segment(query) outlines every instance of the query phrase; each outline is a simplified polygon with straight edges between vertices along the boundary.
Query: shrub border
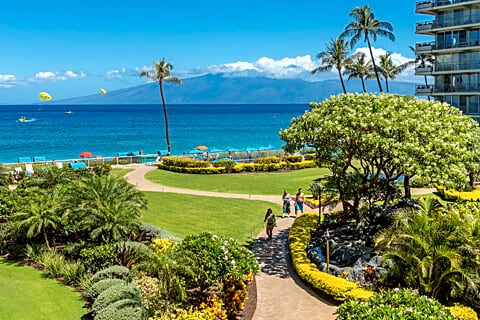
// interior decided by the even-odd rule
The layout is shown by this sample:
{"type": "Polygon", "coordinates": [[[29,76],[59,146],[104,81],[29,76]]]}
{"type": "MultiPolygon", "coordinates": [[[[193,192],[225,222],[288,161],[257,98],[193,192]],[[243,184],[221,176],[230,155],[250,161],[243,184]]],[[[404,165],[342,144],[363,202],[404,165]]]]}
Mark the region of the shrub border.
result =
{"type": "MultiPolygon", "coordinates": [[[[340,302],[348,300],[366,301],[377,293],[362,288],[355,283],[326,273],[319,270],[315,264],[308,258],[306,249],[311,240],[311,233],[314,229],[318,220],[318,213],[304,213],[295,220],[290,230],[289,237],[289,244],[293,267],[301,279],[305,281],[316,289],[340,302]]],[[[476,313],[472,308],[456,304],[454,307],[444,307],[461,320],[479,320],[476,313]]]]}

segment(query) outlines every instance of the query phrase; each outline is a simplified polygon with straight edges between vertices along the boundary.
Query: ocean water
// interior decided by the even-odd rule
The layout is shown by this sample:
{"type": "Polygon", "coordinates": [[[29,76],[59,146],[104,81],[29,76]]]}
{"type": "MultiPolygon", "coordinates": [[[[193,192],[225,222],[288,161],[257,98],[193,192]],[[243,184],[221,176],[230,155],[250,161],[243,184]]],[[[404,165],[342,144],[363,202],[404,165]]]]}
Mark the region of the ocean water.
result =
{"type": "MultiPolygon", "coordinates": [[[[137,152],[141,150],[148,154],[166,150],[163,110],[161,105],[133,105],[107,106],[103,105],[83,106],[35,106],[0,106],[0,163],[16,162],[20,157],[45,156],[48,160],[77,158],[81,152],[88,151],[96,155],[112,156],[120,152],[137,152]],[[22,123],[17,121],[22,116],[36,121],[22,123]],[[64,114],[71,109],[74,114],[64,114]]],[[[248,148],[270,147],[276,149],[281,148],[282,142],[279,138],[278,131],[288,126],[292,118],[301,115],[308,109],[308,105],[169,105],[168,111],[172,152],[178,154],[190,151],[199,145],[205,145],[209,147],[224,150],[230,148],[241,150],[248,148]]]]}

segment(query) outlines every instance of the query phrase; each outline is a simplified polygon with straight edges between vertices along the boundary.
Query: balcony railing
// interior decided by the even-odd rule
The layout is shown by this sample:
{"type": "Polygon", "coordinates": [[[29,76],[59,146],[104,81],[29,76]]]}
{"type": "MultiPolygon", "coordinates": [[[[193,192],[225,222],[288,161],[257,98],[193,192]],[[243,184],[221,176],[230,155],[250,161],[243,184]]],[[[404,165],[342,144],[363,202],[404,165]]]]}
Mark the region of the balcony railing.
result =
{"type": "Polygon", "coordinates": [[[436,62],[435,67],[435,72],[451,71],[472,70],[480,70],[480,60],[476,61],[474,61],[458,63],[444,63],[436,62]]]}
{"type": "Polygon", "coordinates": [[[415,74],[418,75],[429,75],[433,73],[433,66],[417,66],[415,69],[415,74]]]}
{"type": "Polygon", "coordinates": [[[478,2],[478,0],[421,0],[416,2],[416,10],[418,11],[439,7],[452,5],[456,4],[474,2],[478,2]]]}
{"type": "Polygon", "coordinates": [[[430,52],[434,50],[441,50],[450,49],[461,48],[476,47],[480,47],[480,41],[476,40],[471,40],[473,41],[463,42],[458,42],[449,44],[445,44],[439,45],[440,44],[434,42],[424,43],[417,43],[416,46],[416,50],[418,53],[423,52],[430,52]]]}
{"type": "Polygon", "coordinates": [[[448,85],[436,85],[433,89],[433,93],[476,93],[480,92],[480,85],[478,84],[469,86],[467,85],[459,85],[455,86],[446,84],[448,85]]]}
{"type": "Polygon", "coordinates": [[[450,27],[467,25],[472,24],[480,24],[480,14],[476,13],[468,16],[459,17],[455,17],[451,19],[437,19],[433,21],[421,22],[416,24],[416,33],[430,31],[434,29],[445,28],[450,27]]]}
{"type": "Polygon", "coordinates": [[[427,96],[433,94],[433,86],[431,85],[417,85],[415,88],[415,95],[420,96],[427,96]]]}

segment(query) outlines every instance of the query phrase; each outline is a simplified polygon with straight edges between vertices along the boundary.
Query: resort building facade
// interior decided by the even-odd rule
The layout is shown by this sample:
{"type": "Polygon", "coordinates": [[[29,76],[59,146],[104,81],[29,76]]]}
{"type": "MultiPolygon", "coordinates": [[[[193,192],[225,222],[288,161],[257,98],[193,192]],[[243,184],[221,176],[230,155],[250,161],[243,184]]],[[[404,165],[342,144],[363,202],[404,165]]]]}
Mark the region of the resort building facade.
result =
{"type": "Polygon", "coordinates": [[[480,0],[422,0],[416,2],[416,13],[433,16],[434,19],[426,22],[416,23],[416,34],[434,36],[434,41],[416,44],[416,54],[423,57],[423,63],[416,63],[415,74],[419,76],[433,77],[433,84],[416,85],[415,93],[419,96],[430,96],[440,101],[444,101],[462,110],[466,114],[471,115],[476,118],[480,117],[480,0]]]}

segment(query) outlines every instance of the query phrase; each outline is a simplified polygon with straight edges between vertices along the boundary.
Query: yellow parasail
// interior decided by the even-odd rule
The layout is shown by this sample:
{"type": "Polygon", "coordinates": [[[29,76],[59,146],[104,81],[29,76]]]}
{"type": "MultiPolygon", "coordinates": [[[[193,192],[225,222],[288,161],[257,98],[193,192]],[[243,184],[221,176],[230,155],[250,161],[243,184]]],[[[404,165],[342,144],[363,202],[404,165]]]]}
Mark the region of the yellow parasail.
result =
{"type": "Polygon", "coordinates": [[[108,94],[107,93],[104,89],[100,89],[100,92],[104,95],[108,94]]]}
{"type": "Polygon", "coordinates": [[[40,100],[43,101],[50,101],[52,99],[50,95],[49,94],[45,92],[41,92],[39,95],[40,100]]]}

